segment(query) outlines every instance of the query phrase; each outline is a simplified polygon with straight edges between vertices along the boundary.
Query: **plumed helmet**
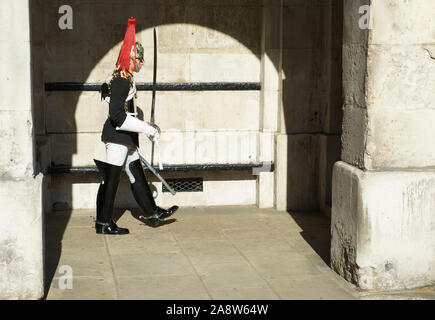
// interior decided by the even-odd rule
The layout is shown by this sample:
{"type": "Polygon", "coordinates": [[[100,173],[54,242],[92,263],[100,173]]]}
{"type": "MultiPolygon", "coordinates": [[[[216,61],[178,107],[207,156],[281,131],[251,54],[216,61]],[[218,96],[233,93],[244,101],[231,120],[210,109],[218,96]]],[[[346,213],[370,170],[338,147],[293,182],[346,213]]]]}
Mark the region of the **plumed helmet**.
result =
{"type": "Polygon", "coordinates": [[[136,54],[135,30],[136,20],[135,18],[129,18],[123,43],[118,59],[116,63],[116,69],[122,69],[127,70],[129,69],[130,59],[131,56],[136,54]]]}
{"type": "Polygon", "coordinates": [[[144,60],[144,49],[140,42],[136,41],[135,46],[136,44],[136,58],[143,60],[144,60]]]}

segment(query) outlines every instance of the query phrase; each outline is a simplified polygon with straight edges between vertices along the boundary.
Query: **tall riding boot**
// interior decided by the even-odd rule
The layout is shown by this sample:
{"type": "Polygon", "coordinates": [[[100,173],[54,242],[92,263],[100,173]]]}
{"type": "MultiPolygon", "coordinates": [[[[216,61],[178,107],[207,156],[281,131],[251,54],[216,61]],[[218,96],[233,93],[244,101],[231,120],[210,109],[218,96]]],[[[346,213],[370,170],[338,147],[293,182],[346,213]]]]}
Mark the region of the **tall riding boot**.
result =
{"type": "Polygon", "coordinates": [[[139,206],[144,213],[144,217],[149,220],[150,224],[154,227],[158,226],[160,222],[174,214],[178,207],[179,206],[173,206],[167,210],[161,208],[157,206],[153,197],[144,173],[143,168],[139,159],[138,160],[132,161],[129,165],[130,172],[131,172],[135,179],[135,183],[130,184],[133,195],[139,206]]]}
{"type": "Polygon", "coordinates": [[[103,183],[100,185],[97,196],[97,216],[95,226],[97,234],[128,234],[129,230],[125,228],[119,228],[113,220],[112,218],[114,201],[119,183],[122,166],[116,166],[100,161],[94,159],[94,160],[103,179],[103,183]]]}

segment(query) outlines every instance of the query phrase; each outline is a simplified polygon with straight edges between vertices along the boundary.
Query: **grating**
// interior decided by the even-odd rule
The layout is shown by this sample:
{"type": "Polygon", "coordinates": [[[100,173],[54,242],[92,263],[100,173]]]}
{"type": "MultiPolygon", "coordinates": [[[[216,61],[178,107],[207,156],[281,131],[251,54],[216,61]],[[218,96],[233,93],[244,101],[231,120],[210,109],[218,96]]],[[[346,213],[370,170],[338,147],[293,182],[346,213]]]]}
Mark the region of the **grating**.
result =
{"type": "MultiPolygon", "coordinates": [[[[180,178],[176,179],[166,179],[166,181],[172,189],[176,192],[202,192],[203,190],[203,178],[180,178]]],[[[162,192],[170,192],[166,187],[162,184],[162,192]]]]}

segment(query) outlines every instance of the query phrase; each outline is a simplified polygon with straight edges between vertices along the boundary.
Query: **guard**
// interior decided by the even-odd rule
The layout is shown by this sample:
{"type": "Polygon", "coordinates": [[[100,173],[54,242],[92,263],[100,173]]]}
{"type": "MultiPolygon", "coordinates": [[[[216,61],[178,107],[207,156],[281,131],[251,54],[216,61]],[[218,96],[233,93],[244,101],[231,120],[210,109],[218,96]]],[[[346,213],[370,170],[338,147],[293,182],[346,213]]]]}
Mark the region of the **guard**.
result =
{"type": "Polygon", "coordinates": [[[109,80],[102,88],[102,96],[109,104],[109,114],[103,128],[101,139],[106,144],[106,162],[99,161],[94,159],[103,180],[98,189],[96,205],[97,209],[95,228],[97,234],[113,234],[120,235],[129,233],[128,229],[118,227],[113,219],[113,206],[120,179],[121,170],[124,167],[130,181],[131,190],[136,201],[143,212],[143,216],[150,221],[151,226],[158,226],[160,222],[174,214],[179,206],[173,206],[167,210],[161,208],[156,205],[143,170],[137,149],[139,145],[138,133],[143,133],[152,141],[156,141],[161,131],[157,125],[144,122],[136,118],[134,99],[136,95],[136,87],[133,72],[139,72],[143,65],[144,53],[142,45],[135,40],[135,25],[137,21],[133,18],[129,18],[123,44],[116,64],[116,68],[109,80]]]}

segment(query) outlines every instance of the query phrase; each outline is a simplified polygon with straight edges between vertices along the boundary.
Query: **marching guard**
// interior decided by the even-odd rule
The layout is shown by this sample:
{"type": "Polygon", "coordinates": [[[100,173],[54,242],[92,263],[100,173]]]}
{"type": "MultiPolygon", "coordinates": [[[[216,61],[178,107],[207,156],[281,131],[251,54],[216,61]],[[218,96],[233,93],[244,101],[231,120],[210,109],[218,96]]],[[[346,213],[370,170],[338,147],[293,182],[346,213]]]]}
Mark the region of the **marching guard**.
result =
{"type": "Polygon", "coordinates": [[[139,72],[144,62],[144,51],[142,46],[135,38],[135,25],[137,21],[133,18],[129,18],[123,44],[116,64],[116,68],[109,82],[102,87],[102,96],[109,104],[109,114],[103,128],[101,139],[106,145],[106,162],[93,159],[103,180],[99,187],[97,195],[95,228],[97,234],[113,234],[120,235],[129,233],[128,229],[118,227],[113,219],[113,209],[115,197],[118,187],[122,168],[124,167],[130,181],[130,186],[134,197],[143,212],[143,216],[150,221],[152,226],[156,226],[163,220],[174,214],[179,206],[173,206],[167,210],[160,208],[156,204],[144,173],[137,148],[139,144],[138,134],[143,133],[152,141],[157,141],[161,130],[157,125],[139,120],[136,116],[134,101],[136,89],[133,72],[139,72]]]}

